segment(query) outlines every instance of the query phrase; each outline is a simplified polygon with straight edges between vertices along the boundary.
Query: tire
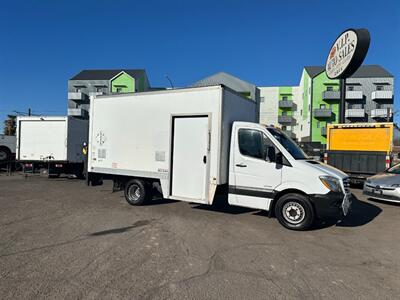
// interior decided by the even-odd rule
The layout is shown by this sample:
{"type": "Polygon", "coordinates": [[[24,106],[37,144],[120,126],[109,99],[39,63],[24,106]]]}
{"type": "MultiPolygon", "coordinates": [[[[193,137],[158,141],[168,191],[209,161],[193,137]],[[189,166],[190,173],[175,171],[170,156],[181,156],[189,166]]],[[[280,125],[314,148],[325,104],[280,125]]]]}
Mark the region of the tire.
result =
{"type": "Polygon", "coordinates": [[[275,208],[275,214],[280,224],[287,228],[292,230],[296,230],[300,231],[309,229],[313,223],[315,218],[315,215],[313,207],[307,197],[301,194],[294,193],[290,193],[284,195],[278,199],[275,208]]]}
{"type": "Polygon", "coordinates": [[[137,179],[132,179],[125,184],[124,192],[126,201],[131,205],[135,205],[136,206],[145,204],[151,198],[151,194],[150,190],[146,185],[144,181],[137,179]]]}
{"type": "Polygon", "coordinates": [[[11,160],[11,152],[8,148],[4,147],[0,147],[0,163],[2,163],[7,162],[11,160]]]}

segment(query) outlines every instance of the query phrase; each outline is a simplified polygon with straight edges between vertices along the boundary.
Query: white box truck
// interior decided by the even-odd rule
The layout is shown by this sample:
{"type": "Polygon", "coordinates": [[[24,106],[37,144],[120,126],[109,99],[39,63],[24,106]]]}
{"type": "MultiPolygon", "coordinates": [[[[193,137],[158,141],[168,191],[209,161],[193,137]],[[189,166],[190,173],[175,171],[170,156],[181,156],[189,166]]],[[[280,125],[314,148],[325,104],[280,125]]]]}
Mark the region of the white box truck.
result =
{"type": "Polygon", "coordinates": [[[49,176],[58,176],[62,173],[70,174],[74,174],[81,177],[83,173],[84,156],[82,152],[83,143],[88,141],[88,120],[77,119],[73,117],[57,116],[25,116],[21,117],[17,117],[17,143],[16,160],[24,164],[24,170],[30,170],[34,171],[40,169],[49,176]]]}
{"type": "Polygon", "coordinates": [[[254,102],[223,86],[179,89],[120,95],[99,96],[91,102],[90,112],[88,178],[93,185],[101,183],[103,179],[113,179],[115,188],[124,189],[126,201],[133,206],[143,204],[150,199],[153,191],[158,190],[164,198],[211,205],[218,194],[226,195],[229,204],[265,210],[275,214],[281,224],[291,229],[302,230],[309,228],[316,217],[332,217],[339,218],[348,212],[350,205],[347,175],[338,170],[307,158],[301,149],[279,129],[254,123],[256,119],[254,102]]]}
{"type": "Polygon", "coordinates": [[[16,150],[16,138],[15,136],[0,134],[0,164],[2,163],[11,162],[14,158],[16,150]]]}

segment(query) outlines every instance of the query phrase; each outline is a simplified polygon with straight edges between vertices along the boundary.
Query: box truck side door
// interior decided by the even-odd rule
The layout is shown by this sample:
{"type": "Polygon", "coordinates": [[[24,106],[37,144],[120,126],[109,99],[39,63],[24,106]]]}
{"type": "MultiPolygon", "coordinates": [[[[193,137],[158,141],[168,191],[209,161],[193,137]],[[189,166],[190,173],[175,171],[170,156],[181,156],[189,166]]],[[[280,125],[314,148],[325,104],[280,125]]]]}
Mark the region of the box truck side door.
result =
{"type": "Polygon", "coordinates": [[[194,202],[206,202],[206,196],[208,191],[207,174],[208,147],[209,125],[209,120],[208,116],[186,116],[182,117],[173,117],[173,124],[172,153],[172,163],[171,194],[172,198],[183,200],[187,199],[194,202]]]}
{"type": "Polygon", "coordinates": [[[234,178],[230,178],[229,193],[229,204],[260,209],[268,210],[274,195],[274,190],[281,182],[282,172],[282,168],[268,159],[268,149],[276,151],[274,144],[271,141],[262,130],[248,128],[239,128],[234,134],[234,138],[237,139],[233,149],[231,149],[233,155],[233,174],[234,178]]]}

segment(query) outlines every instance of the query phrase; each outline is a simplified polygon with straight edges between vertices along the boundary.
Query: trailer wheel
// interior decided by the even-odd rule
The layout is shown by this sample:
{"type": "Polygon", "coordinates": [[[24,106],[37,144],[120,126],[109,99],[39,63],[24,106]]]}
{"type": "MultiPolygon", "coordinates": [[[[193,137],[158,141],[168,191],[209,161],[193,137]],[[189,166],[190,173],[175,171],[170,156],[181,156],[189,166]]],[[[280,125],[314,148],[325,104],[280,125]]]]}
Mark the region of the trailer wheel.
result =
{"type": "Polygon", "coordinates": [[[307,197],[301,194],[294,193],[290,193],[284,195],[278,199],[275,208],[275,214],[280,224],[289,229],[294,230],[306,230],[310,228],[314,221],[315,216],[313,207],[307,197]]]}
{"type": "Polygon", "coordinates": [[[148,189],[143,181],[138,179],[133,179],[129,181],[128,181],[125,186],[124,192],[126,200],[130,205],[142,205],[146,203],[150,197],[150,190],[148,189]]]}

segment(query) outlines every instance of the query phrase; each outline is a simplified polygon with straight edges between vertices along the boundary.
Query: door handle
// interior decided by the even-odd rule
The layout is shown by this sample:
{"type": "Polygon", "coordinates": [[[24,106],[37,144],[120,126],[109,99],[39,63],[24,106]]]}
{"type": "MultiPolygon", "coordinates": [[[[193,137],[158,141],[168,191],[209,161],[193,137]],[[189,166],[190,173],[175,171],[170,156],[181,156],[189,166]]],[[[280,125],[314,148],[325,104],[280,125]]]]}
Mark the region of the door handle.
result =
{"type": "Polygon", "coordinates": [[[205,154],[203,157],[203,163],[206,164],[207,162],[207,158],[205,154]]]}
{"type": "Polygon", "coordinates": [[[242,163],[240,163],[235,165],[238,167],[246,167],[248,166],[242,163]]]}

